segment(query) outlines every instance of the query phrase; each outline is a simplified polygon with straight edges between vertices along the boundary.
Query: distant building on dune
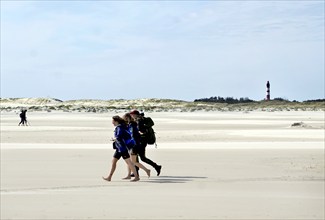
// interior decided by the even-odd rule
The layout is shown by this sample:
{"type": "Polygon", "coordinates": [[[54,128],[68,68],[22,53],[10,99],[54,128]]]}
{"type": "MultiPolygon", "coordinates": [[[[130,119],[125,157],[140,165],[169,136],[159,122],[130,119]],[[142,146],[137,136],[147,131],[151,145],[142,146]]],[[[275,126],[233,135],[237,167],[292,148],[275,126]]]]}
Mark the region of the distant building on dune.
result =
{"type": "Polygon", "coordinates": [[[269,101],[270,99],[270,84],[268,80],[266,86],[267,87],[267,91],[266,100],[269,101]]]}

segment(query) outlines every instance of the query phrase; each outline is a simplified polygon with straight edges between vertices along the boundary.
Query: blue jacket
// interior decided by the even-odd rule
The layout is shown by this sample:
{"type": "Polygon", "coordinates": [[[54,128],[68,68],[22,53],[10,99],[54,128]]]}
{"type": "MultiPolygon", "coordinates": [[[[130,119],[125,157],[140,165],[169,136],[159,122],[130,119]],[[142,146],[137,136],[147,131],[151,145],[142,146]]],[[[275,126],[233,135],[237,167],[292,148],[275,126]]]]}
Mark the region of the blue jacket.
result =
{"type": "Polygon", "coordinates": [[[126,143],[127,140],[131,139],[131,137],[128,131],[126,130],[128,129],[125,125],[119,124],[121,125],[117,125],[114,131],[114,135],[116,139],[115,146],[116,146],[118,151],[121,152],[129,151],[128,150],[126,143]]]}

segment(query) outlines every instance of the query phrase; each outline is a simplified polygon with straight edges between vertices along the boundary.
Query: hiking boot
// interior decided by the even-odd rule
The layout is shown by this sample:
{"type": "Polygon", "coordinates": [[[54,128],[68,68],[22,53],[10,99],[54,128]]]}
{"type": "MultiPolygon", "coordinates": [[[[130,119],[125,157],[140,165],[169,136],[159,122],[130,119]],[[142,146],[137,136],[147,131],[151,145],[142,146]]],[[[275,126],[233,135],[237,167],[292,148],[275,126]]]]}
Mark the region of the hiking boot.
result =
{"type": "Polygon", "coordinates": [[[157,173],[157,176],[159,176],[161,171],[162,166],[160,165],[158,165],[155,169],[157,173]]]}

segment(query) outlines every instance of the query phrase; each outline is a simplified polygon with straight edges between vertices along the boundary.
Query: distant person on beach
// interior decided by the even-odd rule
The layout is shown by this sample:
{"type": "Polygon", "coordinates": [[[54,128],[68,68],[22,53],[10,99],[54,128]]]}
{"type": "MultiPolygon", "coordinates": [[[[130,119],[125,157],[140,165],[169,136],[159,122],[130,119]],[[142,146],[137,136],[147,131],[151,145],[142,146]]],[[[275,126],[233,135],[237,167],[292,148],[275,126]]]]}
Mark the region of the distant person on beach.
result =
{"type": "Polygon", "coordinates": [[[27,121],[26,112],[28,111],[25,109],[26,110],[22,109],[20,115],[19,115],[21,120],[19,124],[18,125],[18,126],[23,125],[24,125],[28,126],[27,121]]]}
{"type": "MultiPolygon", "coordinates": [[[[138,172],[139,167],[140,168],[143,169],[150,178],[150,173],[151,171],[144,166],[144,165],[140,163],[138,159],[138,155],[140,144],[140,134],[137,127],[137,124],[129,113],[126,113],[123,117],[123,118],[127,123],[128,129],[131,135],[133,140],[135,141],[135,145],[131,148],[129,152],[131,156],[131,160],[136,167],[138,172]]],[[[131,170],[129,167],[128,171],[128,175],[123,179],[131,179],[131,170]]]]}
{"type": "Polygon", "coordinates": [[[137,123],[140,136],[140,144],[137,150],[137,152],[141,160],[146,163],[150,165],[155,168],[156,172],[157,172],[157,176],[159,176],[161,171],[162,166],[157,164],[148,158],[146,156],[146,152],[145,154],[147,143],[147,137],[146,139],[147,128],[145,124],[144,116],[137,110],[133,110],[129,113],[132,117],[137,123]]]}
{"type": "Polygon", "coordinates": [[[115,150],[115,152],[113,156],[111,169],[109,174],[107,177],[103,177],[103,179],[107,181],[111,181],[111,179],[115,171],[118,160],[122,157],[125,161],[134,174],[135,178],[131,180],[132,182],[139,181],[140,179],[136,171],[135,165],[134,165],[130,159],[130,157],[126,143],[126,141],[130,139],[130,136],[127,130],[127,126],[125,121],[119,116],[113,116],[112,119],[112,123],[115,127],[114,134],[114,138],[112,139],[113,143],[113,147],[115,150]]]}

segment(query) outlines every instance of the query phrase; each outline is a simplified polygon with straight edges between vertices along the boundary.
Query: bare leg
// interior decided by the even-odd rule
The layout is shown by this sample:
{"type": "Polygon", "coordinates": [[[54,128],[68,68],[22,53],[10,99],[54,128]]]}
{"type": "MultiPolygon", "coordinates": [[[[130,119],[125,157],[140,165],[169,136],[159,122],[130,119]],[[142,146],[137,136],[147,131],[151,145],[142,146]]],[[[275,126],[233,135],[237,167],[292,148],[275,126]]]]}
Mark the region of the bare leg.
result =
{"type": "Polygon", "coordinates": [[[137,155],[131,155],[131,160],[135,166],[136,166],[142,169],[146,172],[148,177],[150,177],[150,172],[152,172],[148,169],[137,160],[137,155]]]}
{"type": "Polygon", "coordinates": [[[128,165],[133,173],[134,173],[135,177],[133,180],[130,181],[139,181],[140,179],[138,173],[136,171],[135,165],[134,165],[130,159],[131,158],[127,158],[126,160],[125,158],[125,161],[128,165]]]}
{"type": "Polygon", "coordinates": [[[104,176],[103,179],[107,181],[111,181],[111,179],[115,171],[116,167],[116,166],[118,159],[114,158],[112,160],[112,164],[110,174],[109,173],[108,177],[105,178],[104,176]]]}
{"type": "Polygon", "coordinates": [[[131,169],[127,163],[127,168],[128,172],[127,176],[123,178],[124,180],[131,179],[131,169]]]}
{"type": "MultiPolygon", "coordinates": [[[[125,180],[131,179],[131,169],[129,165],[127,163],[127,172],[128,170],[127,174],[128,173],[126,177],[122,178],[125,180]]],[[[130,156],[131,154],[131,152],[129,151],[130,156]]]]}

